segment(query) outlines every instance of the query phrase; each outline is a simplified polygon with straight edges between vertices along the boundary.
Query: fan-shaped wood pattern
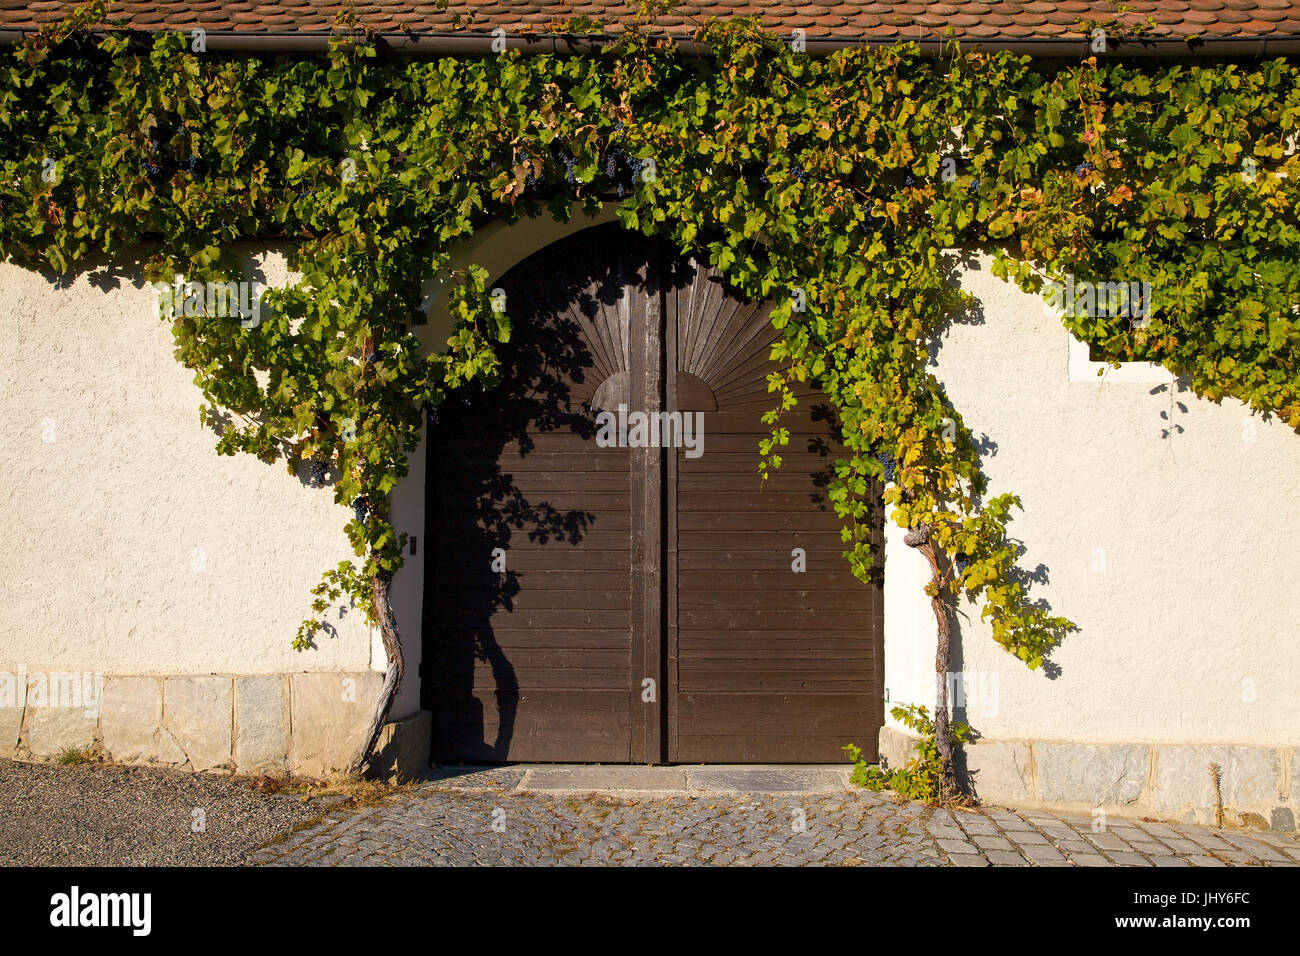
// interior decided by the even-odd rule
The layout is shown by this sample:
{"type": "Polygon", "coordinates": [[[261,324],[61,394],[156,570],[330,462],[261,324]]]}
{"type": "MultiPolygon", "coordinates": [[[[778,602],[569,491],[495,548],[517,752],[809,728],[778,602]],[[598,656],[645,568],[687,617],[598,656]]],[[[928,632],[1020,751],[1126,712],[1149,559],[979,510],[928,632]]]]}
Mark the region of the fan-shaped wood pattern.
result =
{"type": "MultiPolygon", "coordinates": [[[[767,367],[771,344],[779,336],[770,323],[771,304],[747,302],[729,293],[716,269],[692,261],[686,272],[691,278],[687,284],[668,291],[677,320],[677,370],[697,378],[709,387],[720,408],[752,392],[754,369],[767,367]]],[[[765,382],[762,395],[767,395],[765,382]]]]}
{"type": "Polygon", "coordinates": [[[569,398],[576,403],[591,403],[602,383],[612,379],[625,381],[629,365],[629,330],[632,317],[645,315],[648,297],[658,294],[646,288],[652,260],[643,243],[622,233],[595,229],[576,234],[558,247],[553,246],[530,258],[527,272],[516,269],[501,282],[507,293],[507,311],[532,328],[544,327],[550,330],[552,341],[543,343],[527,336],[531,347],[547,346],[527,355],[515,348],[511,355],[530,366],[546,362],[557,344],[556,337],[565,336],[583,349],[586,365],[573,376],[569,398]]]}

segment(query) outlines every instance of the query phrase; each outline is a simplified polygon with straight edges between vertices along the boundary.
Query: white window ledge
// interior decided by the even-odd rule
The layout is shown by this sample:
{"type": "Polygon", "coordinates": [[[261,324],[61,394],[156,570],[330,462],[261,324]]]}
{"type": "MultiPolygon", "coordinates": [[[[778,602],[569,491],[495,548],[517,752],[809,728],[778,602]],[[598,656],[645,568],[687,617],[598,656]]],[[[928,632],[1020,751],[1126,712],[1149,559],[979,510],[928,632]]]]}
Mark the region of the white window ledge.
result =
{"type": "Polygon", "coordinates": [[[1068,365],[1068,378],[1070,382],[1149,384],[1162,384],[1175,382],[1175,376],[1161,364],[1150,362],[1123,362],[1117,369],[1106,363],[1091,360],[1088,346],[1066,331],[1069,342],[1068,365]]]}

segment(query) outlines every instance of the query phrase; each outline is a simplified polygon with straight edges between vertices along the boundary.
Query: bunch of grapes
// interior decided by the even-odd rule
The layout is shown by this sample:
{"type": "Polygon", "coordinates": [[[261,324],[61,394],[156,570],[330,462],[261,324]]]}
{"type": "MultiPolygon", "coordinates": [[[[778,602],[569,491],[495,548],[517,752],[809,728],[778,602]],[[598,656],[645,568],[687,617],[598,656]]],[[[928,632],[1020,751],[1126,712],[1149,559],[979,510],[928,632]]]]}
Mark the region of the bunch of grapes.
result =
{"type": "Polygon", "coordinates": [[[896,459],[892,453],[883,450],[875,455],[876,460],[880,462],[884,469],[884,478],[886,482],[890,482],[894,480],[897,463],[896,459]]]}
{"type": "Polygon", "coordinates": [[[622,147],[614,145],[608,149],[605,156],[605,173],[613,184],[619,198],[625,198],[628,190],[625,178],[622,174],[625,168],[630,165],[626,153],[622,147]]]}
{"type": "Polygon", "coordinates": [[[607,176],[612,180],[616,179],[620,166],[626,159],[626,155],[622,147],[617,146],[613,146],[607,151],[605,166],[607,176]]]}
{"type": "Polygon", "coordinates": [[[872,212],[872,208],[870,203],[864,201],[858,208],[864,215],[864,219],[862,225],[862,229],[864,233],[869,235],[878,230],[878,221],[872,212]]]}
{"type": "Polygon", "coordinates": [[[358,523],[365,525],[368,511],[364,497],[358,496],[352,503],[355,518],[358,523]]]}
{"type": "Polygon", "coordinates": [[[182,123],[176,126],[175,139],[179,141],[184,152],[184,157],[178,160],[177,165],[189,175],[194,175],[199,168],[200,156],[189,153],[189,130],[187,124],[182,123]]]}
{"type": "Polygon", "coordinates": [[[162,177],[162,167],[153,161],[152,156],[157,156],[161,145],[159,140],[152,138],[149,141],[149,151],[150,155],[146,157],[142,165],[146,175],[153,183],[159,182],[162,177]]]}
{"type": "Polygon", "coordinates": [[[199,172],[201,160],[198,155],[189,153],[189,130],[187,124],[181,123],[174,127],[171,137],[154,135],[148,141],[147,153],[141,165],[148,179],[156,184],[168,179],[176,172],[181,170],[192,176],[199,172]],[[165,142],[176,146],[165,151],[163,146],[165,142]],[[182,150],[183,156],[175,155],[182,150]]]}
{"type": "MultiPolygon", "coordinates": [[[[635,184],[645,165],[645,160],[639,157],[629,155],[623,145],[611,144],[604,156],[604,171],[620,200],[635,191],[635,184]]],[[[623,124],[618,124],[617,129],[621,129],[623,124]]]]}

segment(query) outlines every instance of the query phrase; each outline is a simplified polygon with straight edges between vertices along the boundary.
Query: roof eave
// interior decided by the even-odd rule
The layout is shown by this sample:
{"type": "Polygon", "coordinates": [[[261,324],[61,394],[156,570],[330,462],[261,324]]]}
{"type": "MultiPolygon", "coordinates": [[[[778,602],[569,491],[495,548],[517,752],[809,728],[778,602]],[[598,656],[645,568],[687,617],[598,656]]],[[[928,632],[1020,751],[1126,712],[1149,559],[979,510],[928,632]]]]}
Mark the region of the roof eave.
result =
{"type": "MultiPolygon", "coordinates": [[[[374,33],[376,40],[393,51],[421,55],[468,55],[500,53],[501,45],[528,54],[590,54],[616,42],[618,35],[512,34],[393,31],[374,33]]],[[[1300,34],[1239,37],[1149,38],[1110,38],[1107,52],[1112,56],[1169,58],[1206,57],[1270,57],[1300,54],[1300,34]]],[[[258,53],[314,53],[326,51],[333,31],[244,32],[232,31],[205,31],[206,48],[219,51],[258,53]]],[[[995,38],[957,37],[915,40],[923,52],[939,55],[954,38],[967,49],[1002,50],[1048,59],[1077,59],[1091,55],[1089,38],[995,38]]],[[[807,37],[804,41],[807,54],[821,56],[852,48],[889,46],[909,38],[807,37]]],[[[688,55],[706,55],[709,47],[689,35],[669,35],[665,37],[688,55]]],[[[33,29],[0,29],[0,46],[11,46],[37,31],[33,29]]],[[[127,31],[119,31],[142,37],[158,31],[127,31]]]]}

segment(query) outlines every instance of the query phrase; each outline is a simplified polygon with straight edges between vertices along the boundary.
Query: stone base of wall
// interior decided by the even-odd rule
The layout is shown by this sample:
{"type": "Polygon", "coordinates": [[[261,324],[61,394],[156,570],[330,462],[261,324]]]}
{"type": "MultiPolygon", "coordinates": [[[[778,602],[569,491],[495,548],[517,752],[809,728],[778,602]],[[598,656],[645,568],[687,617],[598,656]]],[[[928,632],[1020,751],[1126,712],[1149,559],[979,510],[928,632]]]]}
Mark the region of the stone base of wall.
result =
{"type": "MultiPolygon", "coordinates": [[[[1099,807],[1118,816],[1143,817],[1207,825],[1216,825],[1220,805],[1226,825],[1294,832],[1300,812],[1300,795],[1292,785],[1292,774],[1300,770],[1300,747],[1271,748],[1212,744],[1093,744],[1020,740],[982,740],[965,747],[957,768],[959,778],[982,802],[1086,813],[1099,807]],[[1218,766],[1218,787],[1211,772],[1210,764],[1218,766]]],[[[878,735],[882,763],[892,767],[905,765],[915,754],[915,735],[887,726],[878,735]]]]}
{"type": "Polygon", "coordinates": [[[410,779],[430,768],[432,726],[432,714],[428,711],[420,711],[415,714],[401,720],[385,724],[381,731],[371,765],[371,771],[390,781],[410,779]]]}
{"type": "MultiPolygon", "coordinates": [[[[97,702],[89,696],[70,704],[65,694],[57,707],[31,682],[8,696],[0,707],[0,757],[54,758],[69,750],[93,750],[118,763],[161,765],[193,770],[327,778],[345,768],[365,728],[382,685],[383,674],[369,671],[352,673],[304,673],[262,676],[215,675],[163,677],[103,676],[97,702]]],[[[419,716],[387,726],[380,741],[382,772],[410,774],[428,765],[429,721],[419,716]]]]}

